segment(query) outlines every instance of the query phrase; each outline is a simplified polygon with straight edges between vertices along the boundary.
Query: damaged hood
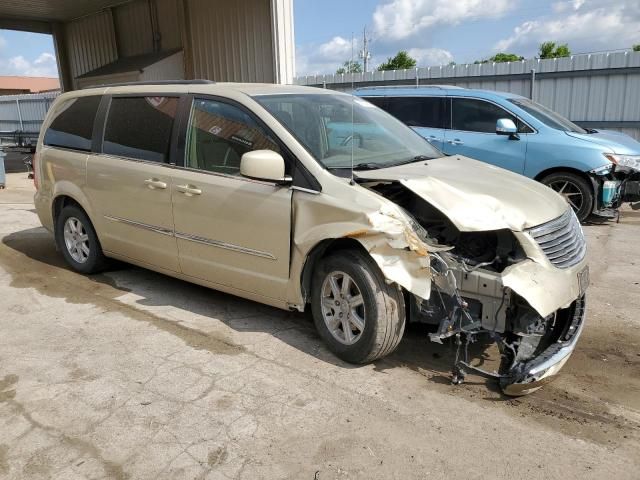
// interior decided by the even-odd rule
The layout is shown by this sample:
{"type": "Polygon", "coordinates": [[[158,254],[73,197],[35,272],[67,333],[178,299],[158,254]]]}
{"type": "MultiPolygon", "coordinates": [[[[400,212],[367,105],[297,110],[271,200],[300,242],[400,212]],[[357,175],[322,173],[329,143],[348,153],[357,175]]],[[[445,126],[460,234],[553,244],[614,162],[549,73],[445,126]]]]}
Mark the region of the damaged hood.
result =
{"type": "Polygon", "coordinates": [[[382,169],[356,172],[358,178],[374,181],[397,181],[439,210],[461,231],[485,231],[503,229],[521,231],[545,223],[558,217],[568,209],[567,203],[561,196],[545,186],[528,178],[497,167],[462,156],[452,156],[382,169]]]}

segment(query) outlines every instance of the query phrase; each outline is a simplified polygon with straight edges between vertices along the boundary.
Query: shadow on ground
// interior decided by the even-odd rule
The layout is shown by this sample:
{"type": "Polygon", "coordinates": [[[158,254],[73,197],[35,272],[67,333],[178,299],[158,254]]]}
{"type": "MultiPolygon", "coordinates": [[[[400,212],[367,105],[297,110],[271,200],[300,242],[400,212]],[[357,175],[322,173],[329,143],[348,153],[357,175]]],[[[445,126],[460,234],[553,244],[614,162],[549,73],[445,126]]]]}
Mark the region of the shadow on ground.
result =
{"type": "MultiPolygon", "coordinates": [[[[108,311],[119,310],[128,315],[151,323],[182,338],[195,348],[207,348],[219,354],[223,346],[233,347],[228,340],[213,336],[214,324],[211,320],[219,320],[237,332],[257,332],[268,333],[291,346],[328,363],[345,368],[360,368],[338,359],[326,349],[316,333],[310,313],[287,312],[116,261],[110,270],[99,275],[84,276],[71,271],[55,247],[52,236],[42,227],[15,232],[4,237],[0,249],[0,262],[12,277],[11,286],[19,288],[34,288],[44,295],[63,299],[70,303],[96,304],[108,311]],[[182,320],[193,319],[194,315],[199,317],[197,330],[180,324],[182,320]],[[131,293],[136,300],[125,303],[117,299],[131,293]],[[171,307],[172,315],[163,315],[162,307],[171,307]]],[[[456,354],[456,345],[450,340],[441,345],[429,341],[428,328],[422,325],[409,325],[398,350],[391,355],[375,363],[375,371],[382,372],[395,368],[408,368],[421,374],[430,382],[449,385],[456,354]]],[[[486,341],[480,341],[469,346],[469,356],[473,363],[489,371],[497,369],[499,355],[494,345],[486,341]]],[[[503,398],[496,382],[478,377],[467,378],[467,384],[486,385],[493,400],[503,398]]]]}

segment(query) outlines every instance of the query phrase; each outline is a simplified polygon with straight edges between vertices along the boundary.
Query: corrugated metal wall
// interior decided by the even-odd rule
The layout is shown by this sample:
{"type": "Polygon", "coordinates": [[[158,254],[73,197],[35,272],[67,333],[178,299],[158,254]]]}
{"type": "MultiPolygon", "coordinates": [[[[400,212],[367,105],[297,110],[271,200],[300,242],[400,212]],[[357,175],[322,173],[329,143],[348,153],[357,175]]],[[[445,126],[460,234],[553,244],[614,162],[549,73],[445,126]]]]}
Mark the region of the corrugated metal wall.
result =
{"type": "Polygon", "coordinates": [[[222,81],[253,81],[274,82],[274,66],[272,42],[270,4],[269,0],[246,0],[234,2],[223,0],[185,0],[187,8],[189,29],[189,39],[194,77],[222,81]]]}
{"type": "Polygon", "coordinates": [[[347,91],[351,90],[352,79],[356,87],[382,85],[416,84],[416,73],[419,84],[449,84],[469,88],[476,88],[509,92],[529,97],[531,90],[531,70],[535,68],[536,74],[534,99],[571,120],[589,127],[618,130],[640,140],[640,52],[616,52],[573,56],[567,58],[492,64],[451,65],[398,71],[372,72],[366,74],[306,76],[295,79],[296,84],[322,86],[347,91]]]}
{"type": "Polygon", "coordinates": [[[121,5],[113,9],[115,21],[119,51],[120,56],[133,56],[148,53],[153,51],[153,33],[151,25],[151,15],[149,1],[139,1],[121,5]]]}
{"type": "Polygon", "coordinates": [[[88,72],[113,61],[117,58],[116,42],[111,15],[110,11],[103,11],[96,14],[78,19],[67,24],[65,31],[65,41],[71,72],[73,78],[88,72]]]}
{"type": "Polygon", "coordinates": [[[33,144],[43,121],[50,106],[59,93],[54,92],[39,94],[0,96],[0,143],[15,143],[13,132],[25,132],[29,133],[33,144]]]}
{"type": "MultiPolygon", "coordinates": [[[[153,35],[150,4],[148,0],[140,0],[122,4],[70,22],[65,25],[65,43],[69,60],[71,75],[74,79],[74,88],[78,88],[78,83],[74,78],[119,59],[118,55],[124,57],[139,55],[154,52],[153,35]]],[[[177,22],[177,0],[156,0],[156,5],[163,16],[159,21],[160,47],[166,50],[181,47],[181,38],[177,22]]]]}
{"type": "Polygon", "coordinates": [[[161,38],[161,48],[164,50],[170,50],[182,47],[181,29],[179,20],[180,16],[178,8],[178,2],[175,0],[156,0],[156,5],[159,31],[161,38]]]}
{"type": "MultiPolygon", "coordinates": [[[[190,68],[187,72],[187,78],[205,78],[221,81],[236,81],[273,82],[275,78],[274,57],[274,37],[272,31],[272,0],[245,0],[234,2],[223,0],[140,0],[121,4],[98,13],[68,22],[65,27],[65,41],[72,77],[74,78],[112,62],[119,58],[154,52],[152,18],[156,19],[159,45],[160,50],[169,50],[183,47],[182,42],[186,36],[191,52],[185,56],[189,61],[190,68]],[[186,10],[185,23],[185,32],[181,32],[182,4],[186,10]]],[[[284,67],[291,69],[290,63],[287,56],[284,67]]],[[[74,79],[74,89],[78,86],[74,79]]]]}
{"type": "Polygon", "coordinates": [[[184,79],[184,75],[183,64],[184,66],[183,52],[180,51],[144,69],[138,78],[142,81],[151,81],[164,80],[168,77],[176,80],[184,79]]]}

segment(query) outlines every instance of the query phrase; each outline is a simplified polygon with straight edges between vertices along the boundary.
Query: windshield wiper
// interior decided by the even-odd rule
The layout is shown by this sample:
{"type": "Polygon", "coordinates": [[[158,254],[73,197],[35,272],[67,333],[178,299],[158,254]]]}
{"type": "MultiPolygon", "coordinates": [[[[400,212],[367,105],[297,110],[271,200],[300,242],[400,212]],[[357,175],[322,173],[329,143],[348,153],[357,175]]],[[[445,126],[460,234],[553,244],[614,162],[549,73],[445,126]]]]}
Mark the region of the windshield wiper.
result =
{"type": "MultiPolygon", "coordinates": [[[[354,164],[353,167],[354,170],[373,170],[378,169],[384,166],[384,165],[379,164],[371,162],[366,162],[362,163],[354,164]]],[[[327,168],[331,169],[352,169],[351,164],[346,166],[333,166],[327,168]]]]}
{"type": "Polygon", "coordinates": [[[409,159],[398,162],[386,164],[383,166],[388,167],[393,167],[408,164],[417,162],[422,161],[430,160],[434,157],[430,157],[425,155],[417,155],[409,159]]]}

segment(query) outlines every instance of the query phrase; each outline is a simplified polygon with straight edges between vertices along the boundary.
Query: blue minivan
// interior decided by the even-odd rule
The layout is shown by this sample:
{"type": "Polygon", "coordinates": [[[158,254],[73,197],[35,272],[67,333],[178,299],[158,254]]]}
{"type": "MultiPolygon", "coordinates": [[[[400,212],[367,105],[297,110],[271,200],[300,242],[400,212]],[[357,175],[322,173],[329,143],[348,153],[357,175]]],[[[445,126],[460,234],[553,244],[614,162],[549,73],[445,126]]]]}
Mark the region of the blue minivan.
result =
{"type": "Polygon", "coordinates": [[[545,107],[524,97],[508,93],[468,89],[452,86],[436,86],[404,87],[368,87],[357,89],[355,94],[385,110],[413,128],[428,141],[447,155],[460,154],[510,170],[540,181],[562,194],[582,222],[590,216],[611,218],[623,200],[638,201],[624,196],[624,190],[633,191],[637,185],[631,185],[630,177],[636,178],[640,169],[640,143],[628,136],[618,132],[584,129],[545,107]]]}

